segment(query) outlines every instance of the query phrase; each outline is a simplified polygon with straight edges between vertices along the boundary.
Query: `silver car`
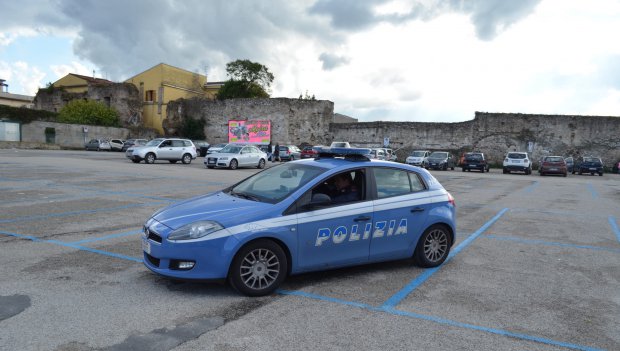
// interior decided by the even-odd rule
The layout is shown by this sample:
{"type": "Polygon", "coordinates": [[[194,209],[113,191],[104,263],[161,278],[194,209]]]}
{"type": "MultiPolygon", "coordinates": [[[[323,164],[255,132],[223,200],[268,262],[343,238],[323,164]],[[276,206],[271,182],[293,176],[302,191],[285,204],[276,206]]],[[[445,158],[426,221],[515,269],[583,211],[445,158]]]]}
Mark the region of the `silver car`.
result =
{"type": "Polygon", "coordinates": [[[267,161],[267,154],[256,147],[252,145],[243,145],[229,144],[217,153],[208,154],[204,159],[205,166],[210,169],[217,167],[221,167],[233,169],[237,169],[239,167],[256,167],[260,169],[264,168],[267,161]]]}
{"type": "Polygon", "coordinates": [[[150,140],[145,146],[133,147],[126,150],[126,157],[136,164],[143,160],[146,164],[151,164],[158,160],[167,160],[171,163],[176,163],[178,160],[185,164],[190,164],[192,160],[196,158],[196,149],[191,140],[186,139],[164,138],[150,140]]]}

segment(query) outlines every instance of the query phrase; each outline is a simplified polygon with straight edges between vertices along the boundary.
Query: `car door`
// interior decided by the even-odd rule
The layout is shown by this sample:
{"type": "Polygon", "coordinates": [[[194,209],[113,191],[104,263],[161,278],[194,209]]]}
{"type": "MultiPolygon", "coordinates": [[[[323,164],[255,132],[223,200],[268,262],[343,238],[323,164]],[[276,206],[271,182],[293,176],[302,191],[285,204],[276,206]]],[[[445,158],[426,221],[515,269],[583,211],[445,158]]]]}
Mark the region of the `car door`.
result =
{"type": "Polygon", "coordinates": [[[373,167],[370,173],[376,189],[376,198],[373,202],[373,209],[374,213],[372,235],[370,239],[370,248],[369,261],[403,258],[411,256],[417,242],[425,227],[431,202],[427,199],[426,187],[420,176],[415,172],[396,168],[380,167],[373,167]]]}
{"type": "Polygon", "coordinates": [[[252,152],[251,147],[246,146],[242,148],[239,154],[239,165],[242,166],[249,166],[252,161],[252,152]]]}
{"type": "Polygon", "coordinates": [[[366,173],[364,169],[347,170],[352,176],[360,192],[359,197],[355,200],[336,204],[329,202],[313,207],[305,207],[314,199],[326,196],[330,191],[330,184],[334,177],[330,177],[321,181],[313,188],[300,197],[298,201],[297,225],[298,237],[298,266],[301,271],[305,271],[364,263],[368,260],[370,238],[373,215],[373,204],[366,196],[366,173]]]}

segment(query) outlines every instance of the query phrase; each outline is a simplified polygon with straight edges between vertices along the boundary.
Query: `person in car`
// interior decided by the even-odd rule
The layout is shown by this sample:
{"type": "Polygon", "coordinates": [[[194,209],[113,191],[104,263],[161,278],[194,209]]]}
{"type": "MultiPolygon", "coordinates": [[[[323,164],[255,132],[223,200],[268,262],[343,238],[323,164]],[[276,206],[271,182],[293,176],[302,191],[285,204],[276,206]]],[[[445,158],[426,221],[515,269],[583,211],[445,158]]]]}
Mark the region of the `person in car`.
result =
{"type": "Polygon", "coordinates": [[[335,189],[332,198],[332,203],[344,203],[359,200],[359,195],[358,190],[353,183],[351,177],[349,173],[343,173],[335,176],[334,179],[334,185],[335,189]]]}

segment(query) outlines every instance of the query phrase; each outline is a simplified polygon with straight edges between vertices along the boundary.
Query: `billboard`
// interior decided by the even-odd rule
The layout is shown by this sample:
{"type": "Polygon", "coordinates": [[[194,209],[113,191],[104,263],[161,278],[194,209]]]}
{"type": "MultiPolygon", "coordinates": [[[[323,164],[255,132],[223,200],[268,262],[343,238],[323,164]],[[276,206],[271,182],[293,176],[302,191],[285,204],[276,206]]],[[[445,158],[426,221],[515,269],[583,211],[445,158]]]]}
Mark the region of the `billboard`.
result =
{"type": "Polygon", "coordinates": [[[269,120],[228,120],[228,139],[229,143],[239,142],[240,143],[263,144],[269,144],[270,142],[271,125],[269,120]]]}

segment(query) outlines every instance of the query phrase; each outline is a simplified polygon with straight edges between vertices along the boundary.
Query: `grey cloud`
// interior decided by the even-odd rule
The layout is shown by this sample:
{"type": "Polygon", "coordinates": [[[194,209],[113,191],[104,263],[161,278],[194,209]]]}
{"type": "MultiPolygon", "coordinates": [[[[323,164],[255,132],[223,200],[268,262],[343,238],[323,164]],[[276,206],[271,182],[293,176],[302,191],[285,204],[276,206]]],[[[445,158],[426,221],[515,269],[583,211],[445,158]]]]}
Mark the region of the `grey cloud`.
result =
{"type": "Polygon", "coordinates": [[[325,70],[332,70],[339,66],[344,65],[350,62],[350,59],[346,57],[331,54],[327,53],[322,53],[319,57],[319,58],[322,62],[322,68],[325,70]]]}

